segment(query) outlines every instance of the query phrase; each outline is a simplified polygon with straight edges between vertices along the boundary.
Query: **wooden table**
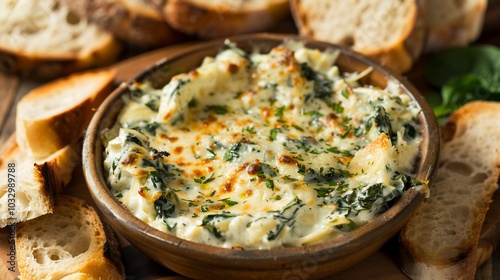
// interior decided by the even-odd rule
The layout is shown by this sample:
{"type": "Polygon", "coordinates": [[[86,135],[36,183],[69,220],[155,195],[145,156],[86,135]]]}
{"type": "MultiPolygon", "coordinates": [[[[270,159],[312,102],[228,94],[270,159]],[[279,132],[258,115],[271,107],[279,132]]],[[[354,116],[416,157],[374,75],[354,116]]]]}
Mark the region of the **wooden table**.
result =
{"type": "MultiPolygon", "coordinates": [[[[37,86],[45,82],[23,78],[17,76],[0,73],[0,146],[4,144],[13,133],[15,129],[16,104],[21,97],[37,86]]],[[[408,279],[399,269],[397,265],[397,240],[391,240],[384,248],[354,267],[337,275],[336,279],[366,279],[370,274],[369,279],[408,279]]],[[[121,240],[123,257],[127,272],[134,280],[137,275],[141,280],[146,275],[150,279],[155,279],[159,277],[163,279],[183,279],[174,273],[157,265],[124,240],[121,240]],[[137,262],[138,258],[143,261],[137,262]]],[[[177,45],[142,54],[127,60],[121,61],[113,66],[119,72],[115,81],[116,85],[128,80],[137,74],[137,72],[159,59],[186,47],[186,45],[177,45]]],[[[478,42],[492,44],[500,46],[500,4],[498,9],[493,10],[487,14],[483,34],[478,42]]],[[[491,242],[486,247],[495,247],[500,241],[500,217],[500,201],[500,191],[495,195],[493,205],[499,205],[490,211],[494,211],[485,225],[488,231],[488,238],[482,242],[491,242]]],[[[500,279],[500,249],[490,257],[477,271],[476,279],[500,279]]],[[[423,78],[423,73],[422,69],[426,59],[424,56],[407,75],[408,79],[414,83],[423,93],[427,92],[428,87],[423,78]]],[[[13,279],[13,275],[6,271],[3,262],[0,266],[0,279],[13,279]]],[[[90,199],[83,189],[69,191],[77,194],[90,199]]],[[[3,229],[0,233],[0,243],[7,239],[2,235],[9,234],[3,229]]],[[[75,180],[83,180],[81,172],[77,172],[75,180]]]]}

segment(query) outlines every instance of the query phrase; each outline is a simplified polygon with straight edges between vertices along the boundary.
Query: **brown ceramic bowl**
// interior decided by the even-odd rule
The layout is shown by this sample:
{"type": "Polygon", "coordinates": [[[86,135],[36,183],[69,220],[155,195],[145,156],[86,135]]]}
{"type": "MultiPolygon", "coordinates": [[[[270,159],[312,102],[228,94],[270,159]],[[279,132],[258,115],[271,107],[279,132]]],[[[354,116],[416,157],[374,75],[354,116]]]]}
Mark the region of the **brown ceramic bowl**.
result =
{"type": "MultiPolygon", "coordinates": [[[[128,91],[128,84],[123,84],[100,106],[87,130],[83,150],[84,172],[93,199],[111,226],[134,245],[159,263],[185,276],[200,279],[216,278],[221,279],[237,278],[246,279],[313,279],[324,278],[351,266],[373,253],[400,230],[417,206],[422,202],[424,195],[414,189],[410,189],[403,194],[391,208],[367,224],[334,240],[310,246],[281,248],[266,250],[238,250],[221,248],[187,241],[157,230],[141,221],[125,209],[111,194],[103,173],[103,146],[100,139],[100,132],[104,129],[112,126],[118,113],[123,106],[120,96],[128,91]]],[[[422,110],[418,117],[424,140],[421,145],[421,153],[417,165],[417,179],[425,181],[430,179],[438,157],[439,145],[438,129],[434,115],[424,99],[410,83],[400,76],[364,57],[350,50],[322,42],[306,41],[307,46],[320,49],[331,48],[342,50],[337,63],[341,71],[360,71],[370,66],[374,69],[362,82],[384,87],[389,79],[400,81],[402,93],[411,96],[420,106],[422,110]]],[[[205,56],[214,56],[223,44],[223,39],[201,44],[160,61],[136,77],[134,81],[149,81],[157,88],[164,86],[175,73],[196,68],[205,56]]],[[[230,39],[242,48],[248,50],[256,46],[265,53],[288,38],[302,39],[298,37],[266,34],[257,34],[235,37],[230,39]]]]}

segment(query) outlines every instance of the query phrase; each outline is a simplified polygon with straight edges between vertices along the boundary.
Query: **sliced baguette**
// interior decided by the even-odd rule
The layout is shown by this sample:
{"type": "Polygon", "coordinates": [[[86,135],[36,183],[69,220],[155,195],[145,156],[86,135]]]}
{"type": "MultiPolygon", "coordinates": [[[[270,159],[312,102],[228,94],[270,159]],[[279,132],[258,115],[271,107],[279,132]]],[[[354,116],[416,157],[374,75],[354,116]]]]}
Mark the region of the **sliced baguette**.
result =
{"type": "Polygon", "coordinates": [[[53,214],[43,216],[17,225],[15,241],[20,274],[23,279],[125,279],[124,271],[119,250],[119,245],[112,231],[103,224],[95,210],[82,200],[71,196],[61,195],[56,199],[53,214]]]}
{"type": "Polygon", "coordinates": [[[397,1],[385,0],[381,1],[359,0],[351,1],[333,0],[290,0],[292,14],[301,35],[328,42],[352,46],[355,51],[377,58],[383,63],[400,72],[408,71],[422,52],[424,41],[423,15],[422,14],[423,2],[419,0],[407,0],[397,1]]]}
{"type": "Polygon", "coordinates": [[[67,145],[76,142],[82,135],[94,111],[111,90],[115,71],[111,70],[100,70],[78,73],[59,79],[36,88],[21,99],[17,104],[16,121],[16,139],[21,149],[31,156],[37,158],[46,157],[67,145]]]}
{"type": "Polygon", "coordinates": [[[95,25],[79,18],[65,6],[60,4],[55,0],[2,0],[0,4],[0,70],[44,78],[54,78],[87,68],[108,65],[116,60],[120,52],[120,43],[109,33],[102,30],[95,25]]]}
{"type": "Polygon", "coordinates": [[[171,28],[162,17],[162,12],[156,8],[146,0],[82,0],[78,1],[68,0],[59,0],[69,6],[72,11],[81,17],[85,18],[112,33],[117,37],[121,39],[136,45],[150,47],[156,47],[181,42],[183,38],[180,33],[171,28]]]}
{"type": "Polygon", "coordinates": [[[164,3],[163,11],[166,21],[174,28],[188,34],[195,35],[204,38],[217,38],[246,33],[262,31],[273,26],[289,15],[288,0],[214,0],[210,1],[198,0],[169,0],[164,3]]]}
{"type": "Polygon", "coordinates": [[[478,101],[467,104],[455,112],[444,127],[442,133],[442,142],[439,165],[430,187],[430,196],[419,208],[400,233],[401,265],[404,272],[412,279],[474,279],[478,261],[477,245],[483,222],[493,194],[496,188],[500,172],[500,128],[496,120],[500,117],[500,103],[478,101]]]}
{"type": "Polygon", "coordinates": [[[12,138],[2,149],[2,158],[0,164],[0,229],[13,223],[21,222],[35,218],[53,212],[53,206],[56,193],[61,192],[66,185],[70,182],[74,168],[80,163],[81,159],[75,148],[69,145],[64,147],[55,153],[44,159],[35,159],[27,155],[21,151],[12,138]],[[9,184],[8,178],[13,178],[14,181],[9,184]]]}
{"type": "Polygon", "coordinates": [[[439,1],[427,1],[426,15],[427,37],[425,49],[427,53],[454,46],[463,46],[468,44],[477,39],[481,32],[484,20],[484,17],[487,5],[487,0],[463,0],[459,1],[453,0],[443,0],[439,1]]]}

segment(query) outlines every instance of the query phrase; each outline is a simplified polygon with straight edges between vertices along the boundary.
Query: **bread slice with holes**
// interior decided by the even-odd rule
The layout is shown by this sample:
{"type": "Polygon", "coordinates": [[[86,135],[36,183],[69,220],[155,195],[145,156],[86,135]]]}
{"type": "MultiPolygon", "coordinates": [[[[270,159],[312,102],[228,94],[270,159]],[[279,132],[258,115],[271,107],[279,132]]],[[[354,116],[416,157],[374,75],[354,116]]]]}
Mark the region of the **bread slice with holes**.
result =
{"type": "Polygon", "coordinates": [[[198,36],[204,38],[217,38],[246,33],[263,31],[275,25],[285,18],[289,13],[288,0],[214,0],[210,1],[200,0],[169,0],[164,2],[162,10],[166,21],[174,28],[185,33],[198,36]]]}
{"type": "Polygon", "coordinates": [[[64,147],[48,157],[43,159],[35,159],[29,156],[20,150],[12,137],[0,151],[2,155],[0,162],[0,229],[11,224],[26,221],[53,212],[54,199],[57,193],[61,192],[71,179],[73,170],[79,165],[81,159],[79,154],[74,146],[68,145],[64,147]]]}
{"type": "Polygon", "coordinates": [[[104,66],[116,61],[120,53],[121,45],[111,33],[102,30],[98,26],[78,17],[67,8],[56,0],[2,0],[0,4],[0,70],[31,76],[46,78],[54,78],[92,67],[104,66]]]}
{"type": "Polygon", "coordinates": [[[439,165],[430,185],[430,195],[418,209],[400,233],[401,267],[408,276],[413,279],[474,279],[478,261],[477,246],[482,225],[498,181],[500,172],[500,128],[497,121],[500,116],[500,103],[477,101],[467,104],[454,112],[443,129],[439,165]]]}
{"type": "Polygon", "coordinates": [[[424,42],[424,35],[423,0],[405,0],[397,1],[385,0],[381,1],[359,0],[352,1],[332,0],[290,0],[292,14],[300,34],[314,39],[338,44],[349,45],[356,51],[376,58],[386,65],[400,72],[408,71],[412,67],[413,63],[421,54],[424,42]]]}
{"type": "Polygon", "coordinates": [[[427,53],[454,46],[465,46],[478,38],[481,32],[484,20],[485,13],[487,6],[487,0],[443,0],[439,1],[427,1],[426,12],[427,39],[425,49],[427,53]]]}
{"type": "Polygon", "coordinates": [[[71,196],[61,195],[56,199],[53,214],[43,216],[17,225],[15,239],[19,271],[22,279],[125,279],[124,269],[121,260],[118,242],[113,232],[102,223],[97,213],[92,207],[82,200],[71,196]]]}
{"type": "Polygon", "coordinates": [[[117,0],[113,1],[105,0],[81,0],[77,1],[71,0],[60,0],[65,4],[75,13],[81,17],[87,19],[91,22],[110,32],[119,38],[125,41],[139,46],[152,47],[156,47],[180,42],[185,39],[181,34],[170,27],[163,17],[161,11],[148,0],[117,0]]]}
{"type": "Polygon", "coordinates": [[[35,158],[41,158],[46,157],[67,145],[76,142],[83,134],[95,110],[112,89],[112,83],[115,76],[115,70],[97,70],[93,71],[81,72],[48,83],[36,88],[23,97],[17,104],[16,127],[16,138],[21,150],[35,158]]]}

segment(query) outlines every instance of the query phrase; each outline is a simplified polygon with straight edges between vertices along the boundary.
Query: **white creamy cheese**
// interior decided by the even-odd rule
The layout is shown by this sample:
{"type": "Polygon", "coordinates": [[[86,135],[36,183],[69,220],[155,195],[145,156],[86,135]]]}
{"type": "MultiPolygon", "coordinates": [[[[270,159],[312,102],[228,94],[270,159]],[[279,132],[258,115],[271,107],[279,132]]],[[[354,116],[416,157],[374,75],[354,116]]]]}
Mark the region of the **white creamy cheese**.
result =
{"type": "Polygon", "coordinates": [[[384,89],[358,83],[358,79],[369,73],[370,69],[360,73],[341,73],[334,64],[339,52],[329,50],[323,52],[306,48],[301,43],[293,42],[276,47],[268,54],[247,54],[230,43],[217,57],[206,58],[200,67],[188,73],[175,76],[163,89],[154,89],[146,84],[133,85],[114,128],[104,134],[107,139],[104,164],[112,191],[124,206],[140,219],[154,227],[184,239],[227,248],[263,249],[284,246],[302,246],[330,239],[364,224],[387,208],[404,190],[417,184],[411,178],[420,140],[416,118],[419,108],[408,96],[399,94],[399,85],[392,82],[384,89]]]}

